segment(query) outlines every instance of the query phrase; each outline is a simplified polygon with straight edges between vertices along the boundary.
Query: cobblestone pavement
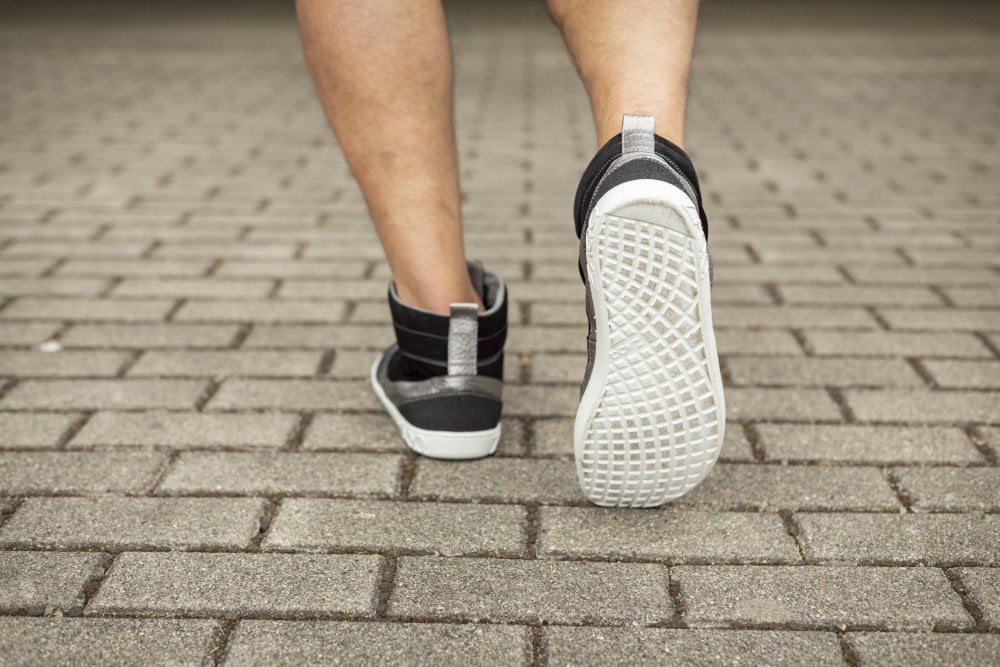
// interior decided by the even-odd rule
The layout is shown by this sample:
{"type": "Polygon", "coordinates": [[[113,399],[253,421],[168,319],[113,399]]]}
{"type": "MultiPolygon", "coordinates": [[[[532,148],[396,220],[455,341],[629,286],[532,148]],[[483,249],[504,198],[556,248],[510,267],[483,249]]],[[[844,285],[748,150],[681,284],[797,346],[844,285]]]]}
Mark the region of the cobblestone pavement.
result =
{"type": "Polygon", "coordinates": [[[0,663],[296,663],[311,661],[465,663],[753,662],[839,664],[992,663],[1000,653],[1000,270],[999,23],[985,8],[907,4],[907,14],[798,3],[707,3],[696,58],[688,143],[705,179],[716,270],[714,297],[730,420],[721,461],[705,484],[673,506],[648,512],[588,507],[576,487],[569,434],[583,368],[584,317],[570,213],[571,195],[594,146],[586,98],[541,3],[454,7],[460,143],[470,252],[507,276],[513,299],[504,441],[497,457],[461,465],[417,458],[406,451],[364,380],[369,362],[391,337],[384,295],[388,275],[358,192],[323,122],[302,64],[289,6],[146,9],[122,2],[114,13],[13,14],[0,27],[0,663]]]}

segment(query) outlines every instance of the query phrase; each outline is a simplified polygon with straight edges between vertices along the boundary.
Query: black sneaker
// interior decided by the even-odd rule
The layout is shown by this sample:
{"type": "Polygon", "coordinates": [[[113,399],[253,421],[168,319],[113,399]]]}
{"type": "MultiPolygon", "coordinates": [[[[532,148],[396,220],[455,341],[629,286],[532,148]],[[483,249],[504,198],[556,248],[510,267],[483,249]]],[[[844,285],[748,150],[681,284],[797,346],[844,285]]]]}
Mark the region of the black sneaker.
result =
{"type": "Polygon", "coordinates": [[[605,144],[589,164],[578,188],[574,210],[576,230],[580,240],[580,271],[586,287],[588,319],[588,362],[575,423],[574,443],[578,474],[585,495],[595,504],[609,506],[657,506],[685,494],[705,477],[718,457],[725,426],[724,400],[710,306],[711,263],[707,250],[707,220],[702,207],[697,177],[690,159],[679,147],[654,134],[654,117],[625,115],[622,133],[605,144]]]}
{"type": "Polygon", "coordinates": [[[390,283],[388,296],[397,342],[376,359],[371,372],[371,381],[375,392],[398,427],[406,445],[421,455],[446,459],[470,459],[488,456],[495,451],[501,434],[500,418],[502,405],[503,347],[506,336],[507,303],[505,283],[496,274],[485,271],[480,263],[468,263],[471,279],[486,309],[484,313],[477,314],[478,305],[471,303],[454,303],[448,316],[407,305],[399,299],[394,284],[390,283]]]}

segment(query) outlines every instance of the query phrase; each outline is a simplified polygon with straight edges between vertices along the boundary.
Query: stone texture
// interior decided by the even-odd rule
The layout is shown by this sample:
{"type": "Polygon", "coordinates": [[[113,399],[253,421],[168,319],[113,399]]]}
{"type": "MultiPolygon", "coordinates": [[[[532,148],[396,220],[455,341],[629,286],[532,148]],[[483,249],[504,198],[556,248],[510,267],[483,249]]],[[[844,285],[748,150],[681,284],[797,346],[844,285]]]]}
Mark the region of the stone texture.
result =
{"type": "Polygon", "coordinates": [[[371,617],[382,558],[377,556],[285,554],[204,553],[152,553],[124,553],[115,560],[98,592],[86,607],[86,614],[159,614],[182,613],[193,616],[262,615],[277,618],[291,618],[307,615],[325,616],[343,614],[371,617]]]}
{"type": "Polygon", "coordinates": [[[987,511],[994,512],[1000,510],[1000,469],[995,467],[967,468],[941,467],[937,468],[898,468],[893,471],[899,481],[901,489],[907,494],[915,510],[968,512],[987,511]]]}
{"type": "Polygon", "coordinates": [[[321,357],[319,352],[271,351],[214,351],[194,352],[152,351],[145,353],[127,374],[131,377],[154,376],[168,377],[173,376],[219,377],[224,376],[310,376],[316,373],[321,357]]]}
{"type": "Polygon", "coordinates": [[[126,348],[174,348],[218,346],[226,346],[234,339],[239,328],[236,324],[227,325],[221,324],[206,325],[170,323],[128,324],[98,324],[76,323],[59,339],[68,347],[78,346],[126,348]]]}
{"type": "Polygon", "coordinates": [[[399,562],[395,588],[389,602],[389,616],[405,619],[413,617],[447,620],[531,621],[566,623],[649,624],[670,619],[674,611],[667,593],[667,570],[660,565],[623,563],[583,563],[570,561],[467,559],[449,559],[437,557],[404,557],[399,562]]]}
{"type": "Polygon", "coordinates": [[[227,655],[229,663],[243,665],[296,665],[335,662],[354,665],[439,665],[477,664],[530,665],[532,661],[530,630],[525,626],[409,623],[286,622],[245,620],[238,624],[231,639],[227,655]]]}
{"type": "Polygon", "coordinates": [[[12,377],[47,377],[114,376],[127,360],[128,355],[119,352],[79,351],[62,351],[54,353],[42,352],[30,352],[20,350],[5,352],[0,350],[0,375],[12,377]]]}
{"type": "Polygon", "coordinates": [[[578,485],[574,462],[566,460],[545,460],[490,458],[477,461],[463,462],[439,461],[426,459],[419,462],[410,495],[421,499],[517,502],[563,503],[582,502],[583,497],[578,485]]]}
{"type": "Polygon", "coordinates": [[[266,380],[232,379],[224,382],[218,393],[209,401],[208,408],[212,410],[252,410],[256,409],[299,410],[358,409],[371,410],[379,409],[380,405],[368,382],[353,381],[303,380],[266,380]]]}
{"type": "Polygon", "coordinates": [[[97,412],[69,442],[69,447],[108,446],[142,446],[183,449],[208,447],[219,448],[277,448],[285,443],[298,421],[297,415],[243,413],[239,414],[216,414],[185,412],[149,412],[141,413],[97,412]]]}
{"type": "Polygon", "coordinates": [[[804,628],[827,629],[858,626],[900,630],[929,630],[933,628],[966,629],[971,628],[972,620],[941,570],[926,568],[827,567],[809,566],[680,566],[674,569],[674,577],[679,584],[686,622],[693,627],[745,624],[754,626],[780,624],[804,628]]]}
{"type": "Polygon", "coordinates": [[[889,427],[885,426],[769,424],[764,423],[755,425],[767,460],[787,461],[825,461],[871,463],[981,463],[984,459],[962,430],[955,428],[931,427],[889,427]]]}
{"type": "Polygon", "coordinates": [[[799,389],[773,388],[726,388],[726,397],[727,418],[733,420],[742,419],[784,420],[801,421],[830,420],[841,420],[841,413],[837,406],[824,390],[807,388],[799,389]]]}
{"type": "Polygon", "coordinates": [[[848,404],[860,420],[924,423],[975,422],[994,423],[1000,421],[1000,394],[994,394],[966,391],[935,392],[916,390],[900,390],[882,389],[845,391],[848,404]]]}
{"type": "Polygon", "coordinates": [[[846,633],[846,642],[863,663],[899,667],[932,667],[945,664],[986,665],[994,664],[1000,652],[1000,635],[904,633],[846,633]]]}
{"type": "Polygon", "coordinates": [[[0,452],[0,494],[143,492],[152,484],[165,463],[165,456],[152,452],[115,451],[111,452],[0,452]]]}
{"type": "Polygon", "coordinates": [[[106,556],[99,553],[42,552],[24,551],[0,551],[0,578],[4,583],[0,590],[0,612],[39,615],[49,608],[58,609],[65,613],[79,613],[84,603],[84,585],[102,572],[106,556]]]}
{"type": "Polygon", "coordinates": [[[69,427],[78,420],[79,416],[75,414],[41,413],[0,413],[0,449],[7,448],[50,447],[56,445],[69,427]]]}
{"type": "Polygon", "coordinates": [[[936,381],[939,386],[949,388],[961,388],[994,389],[1000,388],[1000,362],[996,361],[970,360],[927,360],[922,363],[936,381]]]}
{"type": "Polygon", "coordinates": [[[343,550],[355,549],[433,553],[448,555],[484,554],[497,556],[522,554],[526,541],[524,509],[516,506],[446,503],[442,504],[324,499],[289,498],[283,501],[263,542],[264,549],[311,551],[332,549],[343,550]]]}
{"type": "Polygon", "coordinates": [[[847,336],[843,332],[823,331],[807,331],[804,335],[810,347],[818,354],[844,354],[886,357],[923,356],[931,356],[990,357],[989,351],[975,336],[969,333],[876,331],[872,332],[852,332],[847,336]]]}
{"type": "Polygon", "coordinates": [[[728,357],[726,364],[733,383],[744,385],[854,386],[921,386],[924,382],[903,359],[855,359],[842,357],[837,359],[774,356],[762,357],[739,357],[728,357]]]}
{"type": "Polygon", "coordinates": [[[993,568],[962,568],[957,570],[972,602],[978,607],[986,624],[994,631],[1000,630],[1000,570],[993,568]]]}
{"type": "Polygon", "coordinates": [[[0,400],[0,407],[11,409],[191,409],[205,390],[205,382],[201,380],[149,380],[79,379],[75,380],[29,380],[20,382],[0,400]]]}
{"type": "Polygon", "coordinates": [[[210,620],[78,618],[42,618],[0,617],[0,651],[6,665],[24,667],[41,664],[95,666],[112,664],[138,667],[185,664],[199,665],[208,655],[219,629],[219,622],[210,620]]]}
{"type": "Polygon", "coordinates": [[[77,549],[100,548],[111,550],[244,548],[257,535],[264,508],[264,500],[247,498],[177,498],[98,497],[94,498],[27,498],[0,529],[0,546],[57,549],[77,549]]]}

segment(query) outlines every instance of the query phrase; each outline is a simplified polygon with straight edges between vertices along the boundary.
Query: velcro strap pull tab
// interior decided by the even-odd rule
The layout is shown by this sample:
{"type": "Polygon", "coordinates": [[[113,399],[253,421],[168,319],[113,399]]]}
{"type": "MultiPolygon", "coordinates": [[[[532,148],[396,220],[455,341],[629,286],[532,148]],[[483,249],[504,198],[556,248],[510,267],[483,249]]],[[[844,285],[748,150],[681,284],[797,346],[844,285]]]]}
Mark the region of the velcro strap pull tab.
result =
{"type": "Polygon", "coordinates": [[[450,307],[447,348],[447,369],[448,375],[460,375],[464,376],[477,375],[478,321],[478,305],[474,303],[452,303],[450,307]]]}
{"type": "Polygon", "coordinates": [[[654,153],[654,132],[655,120],[653,116],[646,116],[625,114],[623,118],[622,131],[622,154],[637,153],[654,153]]]}

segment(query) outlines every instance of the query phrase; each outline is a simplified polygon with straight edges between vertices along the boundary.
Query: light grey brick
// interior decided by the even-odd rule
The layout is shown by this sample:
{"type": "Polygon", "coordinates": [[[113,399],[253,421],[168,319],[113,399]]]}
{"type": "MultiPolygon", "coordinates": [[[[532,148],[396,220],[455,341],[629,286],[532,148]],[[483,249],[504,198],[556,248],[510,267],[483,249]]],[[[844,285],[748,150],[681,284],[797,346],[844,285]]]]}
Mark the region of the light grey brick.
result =
{"type": "Polygon", "coordinates": [[[172,277],[193,277],[203,275],[212,263],[207,260],[192,260],[124,259],[103,260],[80,257],[70,257],[67,262],[58,267],[55,274],[62,276],[149,276],[172,277]]]}
{"type": "Polygon", "coordinates": [[[991,306],[995,307],[1000,306],[1000,291],[995,286],[991,287],[956,287],[943,290],[953,302],[960,306],[991,306]]]}
{"type": "Polygon", "coordinates": [[[1000,312],[993,310],[962,309],[958,308],[936,309],[902,309],[880,308],[879,312],[892,328],[897,329],[935,330],[958,331],[964,330],[987,331],[1000,331],[1000,312]]]}
{"type": "Polygon", "coordinates": [[[990,352],[972,333],[929,332],[892,332],[888,331],[854,332],[812,331],[804,331],[805,339],[817,354],[838,354],[885,357],[890,356],[939,356],[990,357],[990,352]]]}
{"type": "Polygon", "coordinates": [[[543,386],[522,385],[514,387],[510,387],[504,394],[504,414],[509,415],[538,416],[566,416],[575,415],[580,398],[578,385],[560,386],[543,386]]]}
{"type": "Polygon", "coordinates": [[[743,330],[721,329],[716,332],[717,347],[720,354],[758,354],[762,355],[781,354],[802,354],[802,350],[794,337],[790,332],[778,330],[760,330],[749,333],[743,330]]]}
{"type": "Polygon", "coordinates": [[[520,554],[524,551],[526,539],[524,509],[516,506],[448,503],[440,504],[402,502],[292,498],[283,501],[265,538],[264,548],[271,549],[306,551],[334,549],[402,550],[449,555],[479,554],[499,556],[520,554]]]}
{"type": "Polygon", "coordinates": [[[64,665],[97,666],[112,664],[139,667],[154,665],[199,664],[206,659],[219,630],[219,622],[210,620],[156,619],[51,618],[0,617],[0,654],[5,656],[4,663],[12,667],[28,667],[32,665],[64,665]]]}
{"type": "Polygon", "coordinates": [[[635,664],[650,665],[689,665],[693,666],[757,664],[797,666],[802,664],[835,666],[843,665],[836,634],[823,632],[754,631],[738,630],[546,626],[543,630],[543,649],[551,665],[570,665],[600,667],[635,664]]]}
{"type": "Polygon", "coordinates": [[[888,667],[932,667],[949,664],[978,665],[987,666],[995,663],[997,655],[1000,655],[1000,636],[994,635],[947,633],[847,633],[845,637],[854,654],[865,664],[880,665],[888,667]]]}
{"type": "Polygon", "coordinates": [[[866,286],[846,285],[838,286],[784,285],[779,287],[779,291],[787,302],[793,304],[852,305],[942,305],[942,299],[925,287],[866,286]]]}
{"type": "Polygon", "coordinates": [[[706,479],[692,491],[675,502],[676,504],[716,509],[743,510],[770,509],[837,510],[874,510],[891,511],[900,509],[900,504],[888,483],[877,468],[818,466],[788,466],[768,464],[717,464],[706,479]]]}
{"type": "Polygon", "coordinates": [[[353,665],[459,665],[530,665],[532,661],[530,628],[512,625],[402,623],[286,622],[245,620],[238,624],[231,639],[227,653],[227,661],[239,665],[283,665],[294,666],[327,662],[334,656],[335,661],[353,665]]]}
{"type": "Polygon", "coordinates": [[[119,348],[175,348],[198,347],[223,347],[228,345],[236,336],[240,326],[233,324],[200,325],[167,323],[137,324],[84,324],[76,323],[59,340],[68,347],[77,346],[119,348]]]}
{"type": "Polygon", "coordinates": [[[253,244],[245,242],[230,243],[209,243],[204,241],[196,243],[165,243],[156,249],[154,257],[159,258],[195,258],[206,257],[222,259],[254,259],[265,258],[290,259],[294,253],[295,249],[294,245],[270,242],[261,244],[253,244]]]}
{"type": "Polygon", "coordinates": [[[334,450],[367,449],[378,451],[403,452],[407,450],[397,428],[388,415],[384,414],[320,414],[315,417],[306,432],[302,445],[302,450],[334,450]]]}
{"type": "Polygon", "coordinates": [[[94,351],[75,351],[41,352],[17,350],[18,351],[0,351],[0,375],[15,377],[47,376],[52,377],[102,376],[114,376],[128,358],[127,353],[94,351]]]}
{"type": "Polygon", "coordinates": [[[755,428],[759,433],[766,459],[782,461],[824,461],[878,463],[983,463],[982,456],[969,440],[968,436],[960,429],[939,427],[905,427],[846,425],[757,424],[755,428]]]}
{"type": "Polygon", "coordinates": [[[833,420],[838,421],[842,418],[838,407],[823,389],[758,388],[727,388],[725,393],[727,406],[727,417],[731,419],[774,419],[810,421],[815,420],[833,420]]]}
{"type": "Polygon", "coordinates": [[[971,360],[967,361],[947,360],[925,360],[923,364],[940,387],[949,388],[963,388],[1000,389],[1000,361],[971,360]]]}
{"type": "Polygon", "coordinates": [[[648,558],[703,562],[734,562],[747,561],[798,562],[800,558],[795,542],[787,532],[780,517],[776,514],[717,512],[703,512],[667,509],[657,511],[596,508],[567,508],[543,507],[540,512],[538,552],[547,556],[567,556],[587,558],[648,558]]]}
{"type": "Polygon", "coordinates": [[[1000,468],[992,467],[968,468],[938,467],[936,468],[900,468],[893,470],[902,489],[910,498],[914,508],[918,510],[941,511],[1000,511],[1000,468]]]}
{"type": "Polygon", "coordinates": [[[290,300],[188,301],[175,315],[176,321],[263,322],[338,322],[342,320],[345,306],[344,301],[290,300]]]}
{"type": "Polygon", "coordinates": [[[235,379],[224,382],[216,395],[209,401],[208,408],[212,410],[227,409],[327,410],[336,409],[382,410],[369,382],[361,381],[299,380],[248,380],[235,379]]]}
{"type": "Polygon", "coordinates": [[[401,456],[384,454],[346,453],[233,453],[185,452],[172,466],[158,487],[159,492],[169,494],[198,494],[223,492],[232,494],[325,493],[347,493],[371,495],[391,495],[396,493],[401,462],[401,456]]]}
{"type": "Polygon", "coordinates": [[[734,383],[746,385],[893,386],[923,386],[923,382],[910,365],[901,359],[884,359],[793,357],[772,356],[756,357],[733,356],[726,359],[726,364],[734,383]]]}
{"type": "Polygon", "coordinates": [[[274,617],[294,617],[306,614],[372,616],[382,558],[378,556],[344,555],[140,552],[120,554],[110,569],[100,589],[87,606],[85,614],[148,614],[184,613],[192,616],[245,615],[266,615],[274,617]]]}
{"type": "Polygon", "coordinates": [[[509,353],[530,352],[561,352],[586,353],[586,339],[587,331],[585,326],[564,326],[556,327],[523,326],[510,328],[505,348],[509,353]]]}
{"type": "Polygon", "coordinates": [[[84,603],[84,586],[92,578],[102,573],[105,556],[99,553],[81,553],[18,551],[6,552],[0,551],[0,576],[5,584],[0,589],[0,612],[40,615],[47,608],[55,608],[67,613],[79,613],[84,603]]]}
{"type": "Polygon", "coordinates": [[[152,452],[130,451],[110,451],[106,452],[0,452],[0,492],[8,494],[67,493],[139,492],[148,488],[165,462],[163,455],[152,452]]]}
{"type": "Polygon", "coordinates": [[[0,544],[7,548],[24,546],[57,549],[75,548],[79,549],[96,548],[119,550],[243,548],[258,533],[260,517],[264,509],[264,500],[247,498],[178,498],[101,497],[97,498],[28,498],[0,529],[0,544]]]}
{"type": "Polygon", "coordinates": [[[108,279],[24,278],[7,278],[0,281],[0,294],[14,296],[79,296],[96,297],[111,283],[108,279]]]}
{"type": "Polygon", "coordinates": [[[531,360],[531,382],[572,384],[579,386],[583,378],[587,363],[586,355],[567,355],[539,354],[533,356],[531,360]]]}
{"type": "Polygon", "coordinates": [[[1000,395],[966,391],[880,390],[857,389],[845,391],[846,400],[859,420],[869,421],[903,421],[917,423],[950,423],[967,421],[993,423],[1000,421],[1000,395]]]}
{"type": "Polygon", "coordinates": [[[807,558],[820,562],[845,562],[915,564],[965,564],[992,565],[1000,562],[1000,515],[918,514],[856,514],[800,514],[795,517],[801,529],[800,540],[807,558]]]}
{"type": "Polygon", "coordinates": [[[729,625],[793,624],[801,628],[832,629],[861,626],[896,630],[969,629],[973,622],[941,570],[931,568],[800,566],[724,566],[680,566],[674,569],[673,576],[679,583],[685,621],[693,627],[729,625]]]}
{"type": "Polygon", "coordinates": [[[222,376],[239,375],[262,376],[313,376],[319,365],[321,354],[317,352],[285,351],[183,351],[147,351],[129,371],[128,376],[222,376]]]}
{"type": "Polygon", "coordinates": [[[0,345],[36,345],[49,340],[56,331],[60,328],[60,324],[41,322],[0,322],[0,345]]]}
{"type": "Polygon", "coordinates": [[[323,279],[293,279],[283,280],[279,295],[283,298],[335,298],[344,294],[349,294],[356,299],[371,299],[378,300],[377,304],[384,312],[388,312],[388,306],[384,301],[386,293],[386,281],[379,279],[372,280],[341,278],[335,282],[323,279]]]}
{"type": "Polygon", "coordinates": [[[335,262],[294,260],[296,261],[253,261],[225,260],[214,275],[224,277],[242,277],[255,278],[263,276],[278,278],[296,278],[300,277],[321,278],[360,278],[368,265],[367,261],[354,261],[342,260],[335,262]]]}
{"type": "Polygon", "coordinates": [[[7,320],[27,319],[40,320],[79,320],[94,321],[107,320],[129,322],[160,321],[173,306],[175,301],[168,299],[126,299],[68,298],[48,298],[22,297],[1,312],[0,317],[7,320]]]}
{"type": "Polygon", "coordinates": [[[17,241],[4,251],[4,257],[40,257],[53,258],[67,256],[116,259],[121,258],[138,258],[150,245],[150,241],[109,243],[102,241],[78,241],[73,242],[17,241]]]}
{"type": "Polygon", "coordinates": [[[662,566],[649,564],[580,562],[508,559],[451,559],[436,557],[404,557],[399,560],[395,588],[390,598],[388,611],[391,617],[406,619],[415,617],[443,620],[530,621],[566,623],[641,624],[645,625],[670,619],[674,613],[667,591],[667,572],[662,566]]]}
{"type": "Polygon", "coordinates": [[[148,412],[140,413],[98,412],[91,417],[81,430],[69,443],[69,447],[106,446],[144,446],[182,449],[206,447],[251,448],[278,448],[286,442],[299,420],[297,415],[244,413],[240,414],[215,414],[191,412],[148,412]]]}
{"type": "Polygon", "coordinates": [[[570,418],[556,418],[552,419],[540,419],[533,422],[534,440],[533,454],[540,456],[559,456],[563,457],[572,456],[574,452],[573,439],[574,420],[570,418]]]}
{"type": "Polygon", "coordinates": [[[771,306],[722,306],[713,310],[713,321],[715,326],[740,328],[751,327],[759,327],[767,329],[782,329],[791,327],[804,328],[831,328],[844,329],[849,328],[874,329],[877,322],[863,308],[835,307],[771,306]]]}
{"type": "Polygon", "coordinates": [[[31,413],[0,413],[0,449],[11,447],[15,448],[30,447],[50,447],[56,445],[64,432],[78,419],[80,415],[72,414],[42,413],[33,412],[31,413]]]}
{"type": "Polygon", "coordinates": [[[988,269],[982,268],[941,268],[901,266],[897,267],[863,266],[853,266],[848,268],[848,272],[860,283],[894,284],[974,285],[990,285],[996,283],[996,273],[988,269]]]}
{"type": "Polygon", "coordinates": [[[76,379],[72,380],[27,380],[19,383],[0,402],[0,406],[7,409],[119,409],[192,408],[207,386],[203,380],[76,379]]]}
{"type": "Polygon", "coordinates": [[[445,500],[472,500],[485,501],[559,503],[578,502],[583,500],[576,477],[575,464],[568,460],[493,458],[459,463],[430,460],[420,460],[411,490],[412,497],[445,500]]]}
{"type": "Polygon", "coordinates": [[[174,297],[201,298],[222,297],[239,298],[265,298],[273,288],[274,282],[269,280],[227,280],[214,277],[207,279],[181,279],[159,278],[155,279],[135,278],[128,278],[116,285],[112,293],[116,297],[174,297]]]}
{"type": "Polygon", "coordinates": [[[334,326],[317,324],[257,324],[244,344],[244,348],[313,349],[328,349],[332,347],[350,347],[381,351],[395,340],[392,328],[384,325],[353,325],[347,324],[334,326]]]}
{"type": "Polygon", "coordinates": [[[989,628],[995,631],[1000,629],[1000,569],[992,568],[962,568],[957,570],[971,600],[979,609],[983,619],[989,628]]]}

